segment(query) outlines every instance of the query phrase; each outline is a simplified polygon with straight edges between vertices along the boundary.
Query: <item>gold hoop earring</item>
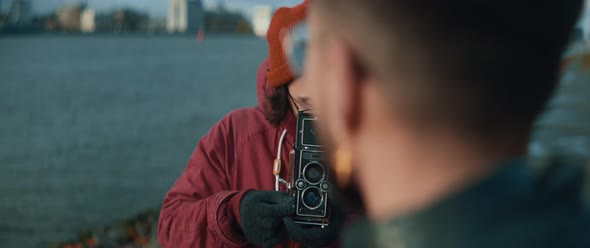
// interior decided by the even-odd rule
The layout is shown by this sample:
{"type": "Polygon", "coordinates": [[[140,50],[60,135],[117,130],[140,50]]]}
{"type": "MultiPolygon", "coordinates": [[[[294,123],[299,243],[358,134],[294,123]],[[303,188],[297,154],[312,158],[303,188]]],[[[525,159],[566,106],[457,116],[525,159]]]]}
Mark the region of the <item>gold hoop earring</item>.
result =
{"type": "Polygon", "coordinates": [[[352,174],[352,157],[350,149],[348,145],[344,144],[339,147],[335,153],[334,164],[335,173],[337,185],[341,187],[345,188],[349,186],[352,174]]]}

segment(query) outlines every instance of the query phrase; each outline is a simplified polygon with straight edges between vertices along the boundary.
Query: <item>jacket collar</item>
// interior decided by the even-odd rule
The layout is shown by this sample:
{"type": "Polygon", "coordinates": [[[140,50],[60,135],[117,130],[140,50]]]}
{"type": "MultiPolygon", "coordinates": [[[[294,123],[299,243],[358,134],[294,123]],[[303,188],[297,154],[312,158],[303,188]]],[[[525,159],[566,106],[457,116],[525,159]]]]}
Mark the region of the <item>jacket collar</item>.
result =
{"type": "Polygon", "coordinates": [[[483,181],[443,201],[428,209],[379,223],[371,223],[365,220],[360,222],[349,230],[344,241],[345,247],[356,247],[360,245],[367,247],[400,247],[404,248],[451,247],[575,247],[581,242],[587,245],[588,239],[584,233],[589,231],[589,218],[581,198],[583,185],[583,168],[575,165],[556,164],[538,175],[522,158],[506,162],[496,173],[483,181]],[[549,243],[558,240],[563,243],[549,243]]]}

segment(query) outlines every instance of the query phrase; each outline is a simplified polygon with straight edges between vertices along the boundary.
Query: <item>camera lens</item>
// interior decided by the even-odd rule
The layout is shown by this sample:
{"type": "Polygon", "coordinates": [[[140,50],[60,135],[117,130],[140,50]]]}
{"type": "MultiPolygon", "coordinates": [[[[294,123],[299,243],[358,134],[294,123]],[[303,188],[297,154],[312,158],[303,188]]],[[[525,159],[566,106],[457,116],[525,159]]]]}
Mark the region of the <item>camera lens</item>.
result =
{"type": "Polygon", "coordinates": [[[313,210],[319,208],[323,202],[323,196],[319,188],[313,187],[305,190],[302,194],[302,200],[304,205],[308,208],[313,210]]]}
{"type": "Polygon", "coordinates": [[[307,181],[311,184],[317,184],[321,182],[324,178],[325,174],[324,167],[320,164],[316,162],[312,162],[305,166],[304,171],[304,176],[307,181]]]}

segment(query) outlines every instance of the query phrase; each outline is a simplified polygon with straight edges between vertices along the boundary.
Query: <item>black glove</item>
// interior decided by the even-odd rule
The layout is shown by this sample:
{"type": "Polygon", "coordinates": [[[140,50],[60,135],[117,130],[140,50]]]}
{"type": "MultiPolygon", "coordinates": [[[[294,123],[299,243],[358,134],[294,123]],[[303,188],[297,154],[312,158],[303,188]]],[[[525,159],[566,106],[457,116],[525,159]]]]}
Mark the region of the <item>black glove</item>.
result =
{"type": "Polygon", "coordinates": [[[291,217],[285,217],[284,220],[285,226],[289,235],[290,239],[295,241],[307,247],[315,248],[318,247],[324,247],[335,243],[338,239],[343,226],[344,226],[346,219],[346,215],[343,209],[333,206],[330,218],[330,222],[328,226],[324,228],[317,226],[308,226],[295,223],[291,217]]]}
{"type": "Polygon", "coordinates": [[[240,203],[240,210],[242,229],[249,242],[264,247],[272,247],[280,243],[288,238],[283,219],[287,216],[293,215],[295,212],[294,199],[284,192],[268,191],[250,191],[244,195],[240,203]]]}

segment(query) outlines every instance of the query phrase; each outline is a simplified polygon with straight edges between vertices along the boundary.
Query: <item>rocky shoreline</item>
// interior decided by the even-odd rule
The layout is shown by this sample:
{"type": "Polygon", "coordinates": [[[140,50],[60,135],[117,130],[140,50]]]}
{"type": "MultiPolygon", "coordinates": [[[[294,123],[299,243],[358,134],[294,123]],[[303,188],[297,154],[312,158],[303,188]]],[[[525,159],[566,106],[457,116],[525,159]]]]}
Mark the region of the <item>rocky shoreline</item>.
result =
{"type": "Polygon", "coordinates": [[[157,235],[157,223],[159,211],[154,209],[149,209],[137,215],[109,226],[101,227],[94,230],[84,230],[79,233],[77,238],[50,246],[52,248],[158,248],[157,235]]]}

